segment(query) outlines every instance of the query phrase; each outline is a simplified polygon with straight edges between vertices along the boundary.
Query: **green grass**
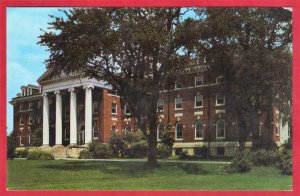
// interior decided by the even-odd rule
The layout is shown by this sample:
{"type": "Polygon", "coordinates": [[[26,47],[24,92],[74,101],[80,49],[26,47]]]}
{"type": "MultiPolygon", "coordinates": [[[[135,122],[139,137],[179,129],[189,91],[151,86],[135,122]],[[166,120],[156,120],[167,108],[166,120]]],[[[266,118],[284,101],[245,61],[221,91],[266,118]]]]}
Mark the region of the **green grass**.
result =
{"type": "Polygon", "coordinates": [[[253,168],[250,173],[238,174],[228,174],[224,173],[223,168],[224,164],[220,163],[166,163],[168,162],[161,163],[161,167],[157,169],[148,169],[143,162],[110,162],[88,161],[65,161],[61,160],[49,161],[11,160],[7,164],[8,169],[7,186],[8,190],[292,190],[292,177],[281,175],[277,169],[273,168],[259,167],[253,168]]]}

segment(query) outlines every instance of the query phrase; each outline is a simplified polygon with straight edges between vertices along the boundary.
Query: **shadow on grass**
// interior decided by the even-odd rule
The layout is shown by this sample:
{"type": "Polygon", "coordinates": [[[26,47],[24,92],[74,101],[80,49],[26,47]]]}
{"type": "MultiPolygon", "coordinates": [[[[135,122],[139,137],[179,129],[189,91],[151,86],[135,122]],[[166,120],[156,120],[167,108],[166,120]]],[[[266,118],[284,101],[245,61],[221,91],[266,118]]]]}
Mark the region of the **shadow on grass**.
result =
{"type": "Polygon", "coordinates": [[[98,171],[109,174],[123,176],[127,176],[136,177],[145,176],[155,173],[153,172],[166,173],[174,173],[203,175],[210,174],[220,174],[223,169],[214,165],[209,166],[201,164],[193,163],[161,163],[159,168],[151,168],[147,166],[145,162],[107,162],[85,161],[69,161],[56,164],[49,164],[43,165],[40,167],[57,170],[72,171],[98,171]]]}

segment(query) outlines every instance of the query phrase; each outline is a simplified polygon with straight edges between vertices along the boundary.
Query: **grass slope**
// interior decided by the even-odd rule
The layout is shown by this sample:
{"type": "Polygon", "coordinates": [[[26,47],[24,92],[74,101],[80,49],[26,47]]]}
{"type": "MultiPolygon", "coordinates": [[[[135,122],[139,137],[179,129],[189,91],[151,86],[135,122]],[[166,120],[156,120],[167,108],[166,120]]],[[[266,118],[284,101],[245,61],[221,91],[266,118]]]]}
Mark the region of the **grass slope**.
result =
{"type": "Polygon", "coordinates": [[[88,161],[62,161],[64,160],[46,161],[12,160],[8,161],[7,186],[8,190],[292,190],[292,177],[281,175],[278,170],[273,168],[259,167],[253,168],[250,173],[240,174],[225,174],[223,170],[224,163],[161,163],[161,167],[157,169],[152,169],[146,168],[143,162],[110,162],[88,161]]]}

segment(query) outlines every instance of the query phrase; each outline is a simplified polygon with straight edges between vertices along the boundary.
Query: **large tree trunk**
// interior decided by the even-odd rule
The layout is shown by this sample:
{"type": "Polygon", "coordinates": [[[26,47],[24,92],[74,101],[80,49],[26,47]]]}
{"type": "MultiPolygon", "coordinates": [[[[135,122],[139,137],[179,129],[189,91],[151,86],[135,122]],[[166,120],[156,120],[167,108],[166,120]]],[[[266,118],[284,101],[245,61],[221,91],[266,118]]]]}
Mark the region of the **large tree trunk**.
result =
{"type": "MultiPolygon", "coordinates": [[[[157,141],[156,137],[150,136],[148,139],[148,158],[147,163],[149,167],[153,167],[154,168],[159,166],[157,160],[157,141]]],[[[149,131],[152,132],[154,131],[156,134],[156,130],[151,130],[149,131]]]]}

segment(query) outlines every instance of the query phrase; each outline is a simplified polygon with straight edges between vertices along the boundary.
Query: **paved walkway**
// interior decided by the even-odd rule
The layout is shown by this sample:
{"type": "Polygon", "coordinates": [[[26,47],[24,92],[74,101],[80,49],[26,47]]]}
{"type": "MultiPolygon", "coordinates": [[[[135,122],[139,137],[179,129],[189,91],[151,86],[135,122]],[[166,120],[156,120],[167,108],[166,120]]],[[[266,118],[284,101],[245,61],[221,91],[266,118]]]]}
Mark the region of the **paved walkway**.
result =
{"type": "MultiPolygon", "coordinates": [[[[94,161],[111,162],[145,162],[148,160],[144,159],[85,159],[67,158],[58,158],[55,160],[64,160],[89,161],[94,161]]],[[[158,162],[183,163],[201,163],[218,164],[230,164],[230,161],[217,161],[199,160],[169,160],[159,159],[158,162]]]]}

